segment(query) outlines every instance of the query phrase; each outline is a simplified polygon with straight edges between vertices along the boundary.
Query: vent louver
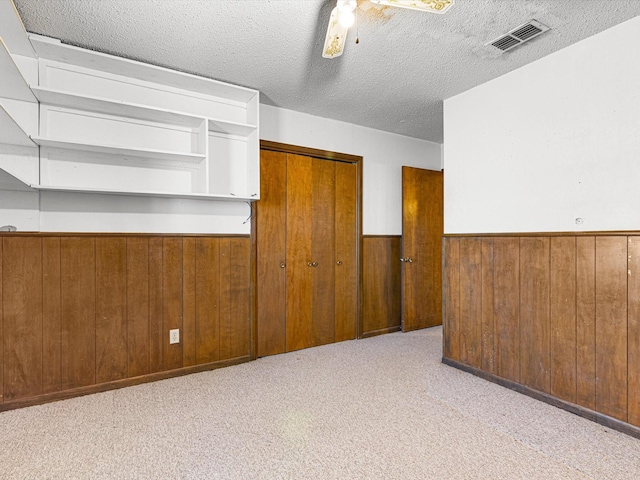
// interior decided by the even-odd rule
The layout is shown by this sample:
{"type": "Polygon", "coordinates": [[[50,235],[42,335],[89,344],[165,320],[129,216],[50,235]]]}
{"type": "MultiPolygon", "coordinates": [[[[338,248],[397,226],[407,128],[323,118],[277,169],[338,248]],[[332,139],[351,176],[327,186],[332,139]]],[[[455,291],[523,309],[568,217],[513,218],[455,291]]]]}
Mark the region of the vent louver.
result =
{"type": "Polygon", "coordinates": [[[517,27],[507,33],[488,43],[484,46],[492,46],[504,52],[510,50],[543,33],[549,30],[550,28],[535,20],[530,21],[517,27]]]}

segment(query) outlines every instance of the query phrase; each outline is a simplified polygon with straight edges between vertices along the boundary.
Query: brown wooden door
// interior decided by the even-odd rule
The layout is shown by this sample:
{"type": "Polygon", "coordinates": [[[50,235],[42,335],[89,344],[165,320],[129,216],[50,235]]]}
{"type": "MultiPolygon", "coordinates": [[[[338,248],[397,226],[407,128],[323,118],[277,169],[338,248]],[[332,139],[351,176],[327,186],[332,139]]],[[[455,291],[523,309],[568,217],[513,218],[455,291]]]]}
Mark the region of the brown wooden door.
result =
{"type": "Polygon", "coordinates": [[[335,342],[354,339],[357,335],[358,290],[358,252],[357,247],[358,243],[357,226],[358,219],[357,206],[357,168],[355,164],[345,163],[335,163],[335,266],[335,342]]]}
{"type": "Polygon", "coordinates": [[[442,246],[443,224],[443,173],[439,172],[408,167],[403,167],[402,172],[403,203],[402,286],[402,327],[404,332],[442,324],[442,246]]]}
{"type": "Polygon", "coordinates": [[[285,329],[286,311],[285,307],[286,265],[286,231],[284,227],[286,222],[287,184],[287,154],[273,151],[261,151],[261,199],[258,204],[256,236],[257,250],[257,302],[259,307],[257,311],[257,357],[271,355],[285,352],[285,329]]]}
{"type": "Polygon", "coordinates": [[[335,308],[336,296],[335,271],[336,267],[335,252],[336,243],[335,206],[336,202],[335,175],[335,162],[327,160],[313,159],[312,164],[312,257],[312,265],[311,271],[312,289],[311,346],[317,346],[335,342],[335,308]]]}
{"type": "Polygon", "coordinates": [[[312,241],[313,225],[312,221],[313,215],[312,194],[313,188],[313,159],[309,157],[296,155],[288,155],[287,162],[286,251],[286,344],[285,352],[311,347],[312,277],[313,272],[312,241]]]}
{"type": "Polygon", "coordinates": [[[358,220],[357,207],[358,190],[356,165],[312,158],[308,156],[262,150],[261,155],[261,199],[257,204],[256,226],[257,258],[257,356],[265,356],[355,338],[357,327],[358,297],[358,220]]]}

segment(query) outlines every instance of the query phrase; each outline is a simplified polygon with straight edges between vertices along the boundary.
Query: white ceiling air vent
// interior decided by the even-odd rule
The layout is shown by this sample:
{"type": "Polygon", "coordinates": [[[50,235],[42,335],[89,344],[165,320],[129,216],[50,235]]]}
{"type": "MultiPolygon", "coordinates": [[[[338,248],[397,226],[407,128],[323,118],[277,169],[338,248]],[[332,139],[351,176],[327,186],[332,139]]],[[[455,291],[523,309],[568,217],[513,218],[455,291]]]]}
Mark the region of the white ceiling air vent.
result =
{"type": "Polygon", "coordinates": [[[492,41],[484,45],[487,47],[494,47],[503,52],[510,50],[543,33],[549,30],[550,28],[535,20],[530,21],[517,27],[505,34],[492,41]]]}

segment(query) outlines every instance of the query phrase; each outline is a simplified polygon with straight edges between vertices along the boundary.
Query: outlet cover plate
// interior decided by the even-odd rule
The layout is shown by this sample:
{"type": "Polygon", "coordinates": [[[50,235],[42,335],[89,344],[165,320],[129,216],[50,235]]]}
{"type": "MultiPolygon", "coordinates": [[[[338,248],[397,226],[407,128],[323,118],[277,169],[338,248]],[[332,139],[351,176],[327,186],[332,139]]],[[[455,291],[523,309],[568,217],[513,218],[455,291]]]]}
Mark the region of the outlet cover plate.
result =
{"type": "Polygon", "coordinates": [[[179,329],[171,329],[169,333],[169,343],[171,344],[175,344],[179,343],[179,329]]]}

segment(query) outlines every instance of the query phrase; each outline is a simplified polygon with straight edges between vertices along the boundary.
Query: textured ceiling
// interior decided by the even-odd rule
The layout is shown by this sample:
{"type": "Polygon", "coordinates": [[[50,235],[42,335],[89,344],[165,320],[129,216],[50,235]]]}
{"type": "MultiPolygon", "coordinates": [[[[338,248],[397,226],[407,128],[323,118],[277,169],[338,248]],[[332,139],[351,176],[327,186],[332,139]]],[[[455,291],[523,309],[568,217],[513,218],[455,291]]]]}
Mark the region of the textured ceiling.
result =
{"type": "Polygon", "coordinates": [[[27,31],[58,38],[67,43],[258,89],[263,103],[437,142],[443,142],[442,100],[457,94],[640,14],[640,0],[458,0],[446,16],[395,8],[374,6],[365,0],[358,0],[359,44],[354,44],[355,28],[351,30],[343,56],[332,60],[320,57],[328,20],[334,0],[14,0],[27,31]],[[490,54],[483,44],[531,19],[536,19],[551,27],[551,31],[502,56],[490,54]]]}

